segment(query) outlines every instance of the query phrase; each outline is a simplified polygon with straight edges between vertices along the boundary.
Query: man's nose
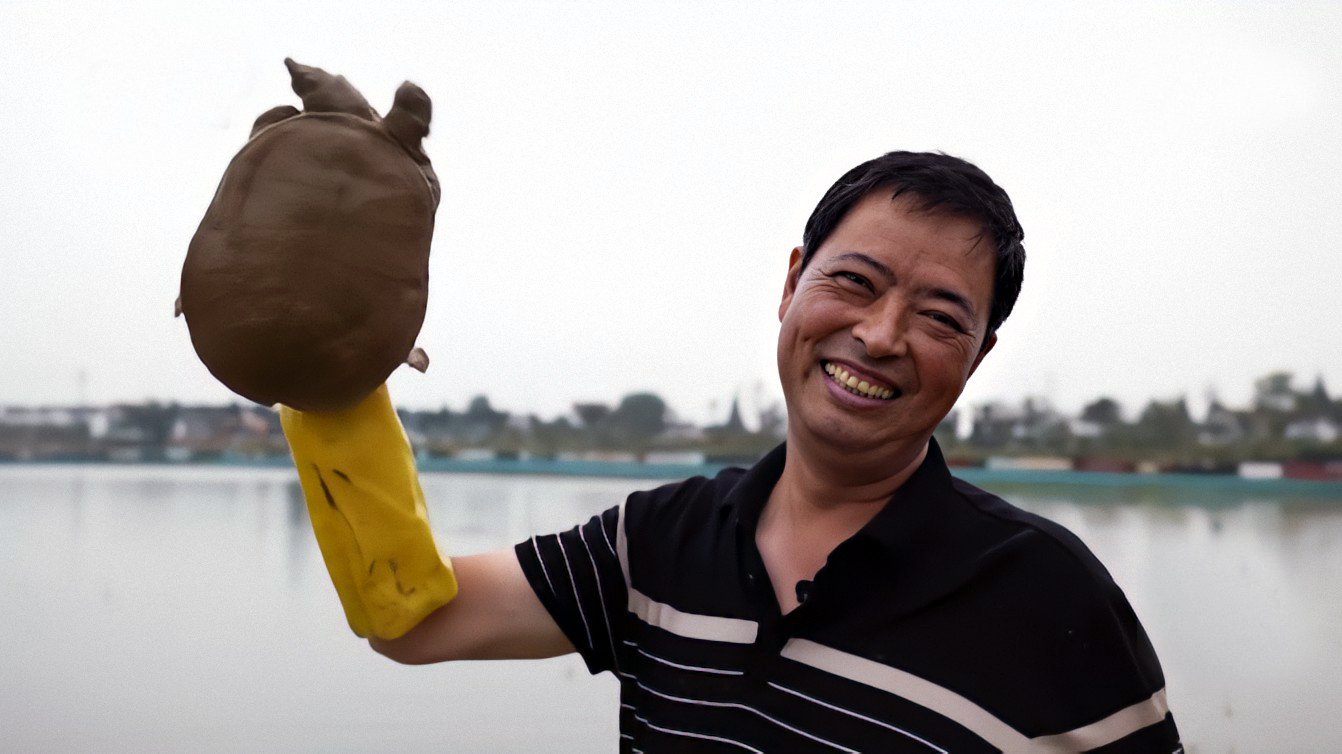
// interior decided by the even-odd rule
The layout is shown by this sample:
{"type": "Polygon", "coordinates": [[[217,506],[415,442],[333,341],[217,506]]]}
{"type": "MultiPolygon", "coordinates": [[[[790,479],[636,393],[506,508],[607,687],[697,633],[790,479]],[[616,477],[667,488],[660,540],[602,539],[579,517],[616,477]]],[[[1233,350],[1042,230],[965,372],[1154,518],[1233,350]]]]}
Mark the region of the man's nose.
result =
{"type": "Polygon", "coordinates": [[[886,297],[865,308],[862,318],[852,329],[853,336],[862,342],[869,356],[876,358],[906,355],[909,314],[906,307],[901,304],[896,297],[886,297]]]}

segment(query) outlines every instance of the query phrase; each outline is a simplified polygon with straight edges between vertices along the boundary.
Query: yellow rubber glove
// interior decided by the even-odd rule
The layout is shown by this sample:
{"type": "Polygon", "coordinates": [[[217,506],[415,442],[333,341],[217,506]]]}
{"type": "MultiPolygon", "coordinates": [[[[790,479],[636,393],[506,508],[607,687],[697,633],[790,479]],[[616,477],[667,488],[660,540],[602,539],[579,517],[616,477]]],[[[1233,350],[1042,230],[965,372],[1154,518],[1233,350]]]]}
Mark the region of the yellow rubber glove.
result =
{"type": "Polygon", "coordinates": [[[364,638],[395,639],[406,633],[429,614],[455,597],[458,588],[450,563],[439,554],[433,539],[409,443],[384,385],[351,409],[329,413],[303,412],[280,406],[281,425],[290,447],[318,544],[352,630],[364,638]]]}

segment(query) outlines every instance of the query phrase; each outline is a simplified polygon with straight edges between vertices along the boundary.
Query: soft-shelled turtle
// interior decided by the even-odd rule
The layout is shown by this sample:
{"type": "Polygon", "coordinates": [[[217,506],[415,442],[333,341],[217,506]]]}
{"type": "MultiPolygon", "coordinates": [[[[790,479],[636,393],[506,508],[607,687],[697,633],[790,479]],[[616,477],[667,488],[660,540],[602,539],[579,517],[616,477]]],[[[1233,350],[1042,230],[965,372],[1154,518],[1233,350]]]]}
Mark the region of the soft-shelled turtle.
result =
{"type": "Polygon", "coordinates": [[[345,78],[286,59],[293,88],[305,108],[276,107],[257,118],[247,143],[231,161],[188,248],[182,272],[178,312],[185,315],[194,349],[211,373],[234,392],[266,406],[281,403],[303,410],[329,411],[351,406],[378,387],[398,365],[407,362],[423,371],[428,359],[415,345],[427,306],[429,251],[441,187],[421,144],[428,132],[432,105],[427,95],[410,81],[400,85],[388,114],[382,118],[345,78]]]}

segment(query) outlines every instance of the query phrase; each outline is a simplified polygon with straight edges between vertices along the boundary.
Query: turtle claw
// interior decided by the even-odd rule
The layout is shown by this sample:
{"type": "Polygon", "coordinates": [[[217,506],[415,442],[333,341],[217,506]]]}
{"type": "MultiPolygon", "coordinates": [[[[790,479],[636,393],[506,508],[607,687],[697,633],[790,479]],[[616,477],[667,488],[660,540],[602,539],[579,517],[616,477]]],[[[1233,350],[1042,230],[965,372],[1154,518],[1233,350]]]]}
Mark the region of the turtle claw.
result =
{"type": "Polygon", "coordinates": [[[422,373],[426,372],[429,365],[429,358],[426,352],[422,348],[414,347],[408,356],[405,363],[422,373]]]}
{"type": "Polygon", "coordinates": [[[174,318],[179,317],[183,314],[182,302],[180,295],[176,299],[174,305],[174,318]]]}

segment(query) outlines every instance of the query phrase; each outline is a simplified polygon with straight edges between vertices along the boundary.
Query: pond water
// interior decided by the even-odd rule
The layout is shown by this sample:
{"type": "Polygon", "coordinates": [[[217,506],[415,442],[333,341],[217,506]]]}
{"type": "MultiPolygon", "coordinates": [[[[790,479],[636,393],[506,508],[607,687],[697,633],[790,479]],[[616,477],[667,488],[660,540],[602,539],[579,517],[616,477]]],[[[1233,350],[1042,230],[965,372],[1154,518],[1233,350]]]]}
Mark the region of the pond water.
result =
{"type": "MultiPolygon", "coordinates": [[[[322,565],[292,470],[200,467],[0,465],[0,734],[2,752],[360,752],[393,750],[471,752],[616,751],[617,685],[609,676],[591,678],[576,656],[536,662],[481,662],[410,668],[383,660],[350,633],[322,565]]],[[[1342,490],[1336,487],[1093,477],[1064,486],[998,474],[970,480],[1069,527],[1091,546],[1123,586],[1162,658],[1171,701],[1189,752],[1332,752],[1342,748],[1342,490]]],[[[501,547],[538,532],[567,528],[653,481],[544,476],[427,473],[422,476],[433,525],[443,549],[459,554],[501,547]]]]}

